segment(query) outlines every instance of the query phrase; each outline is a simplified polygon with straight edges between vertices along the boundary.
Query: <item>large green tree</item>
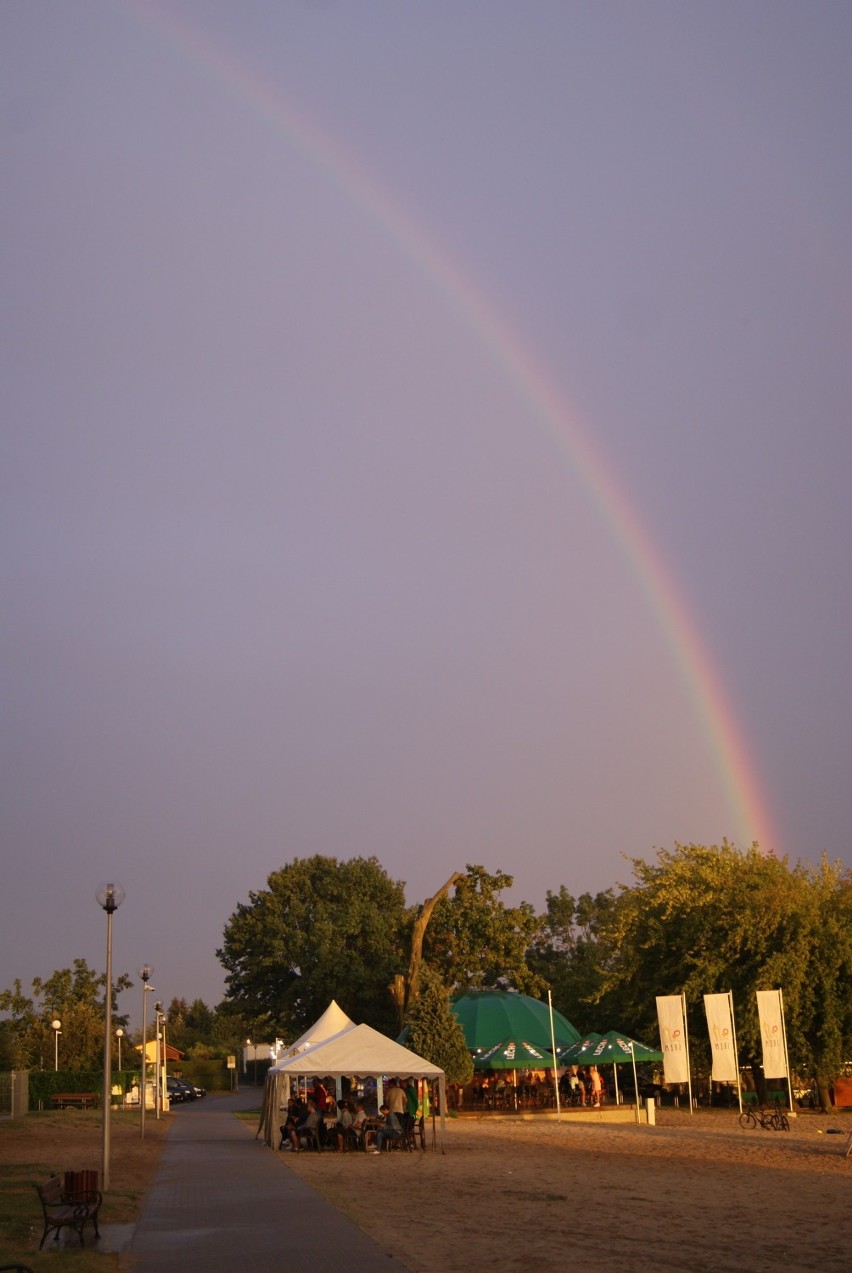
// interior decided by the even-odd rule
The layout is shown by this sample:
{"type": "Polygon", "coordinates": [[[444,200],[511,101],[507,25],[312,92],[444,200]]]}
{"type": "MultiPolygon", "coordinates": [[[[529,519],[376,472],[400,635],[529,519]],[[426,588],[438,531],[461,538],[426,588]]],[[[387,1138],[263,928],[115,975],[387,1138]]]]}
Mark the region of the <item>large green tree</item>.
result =
{"type": "MultiPolygon", "coordinates": [[[[59,1068],[65,1070],[97,1069],[103,1062],[103,1041],[105,974],[98,974],[82,959],[74,959],[72,968],[57,970],[47,979],[35,978],[32,982],[32,997],[25,994],[18,979],[12,989],[0,992],[0,1012],[8,1012],[7,1035],[12,1040],[15,1063],[22,1068],[53,1068],[56,1038],[50,1022],[57,1017],[61,1023],[59,1042],[59,1068]]],[[[127,1018],[117,1012],[117,995],[133,985],[123,973],[113,982],[112,1019],[113,1028],[127,1026],[127,1018]]]]}
{"type": "Polygon", "coordinates": [[[558,915],[563,927],[562,951],[553,943],[538,953],[558,969],[553,977],[567,992],[581,995],[597,1028],[617,1027],[653,1038],[656,1031],[655,995],[685,993],[690,1010],[690,1035],[697,1059],[708,1054],[703,1023],[703,994],[733,991],[740,1059],[759,1068],[761,1049],[755,990],[782,988],[792,1069],[817,1081],[823,1101],[827,1101],[827,1085],[852,1050],[852,881],[841,865],[824,861],[817,868],[764,854],[756,846],[744,853],[725,842],[720,846],[676,845],[673,851],[660,850],[654,863],[632,858],[634,885],[579,901],[572,923],[565,925],[568,897],[558,915]]]}
{"type": "Polygon", "coordinates": [[[468,864],[464,875],[457,876],[452,890],[437,900],[423,943],[423,959],[440,977],[445,987],[453,991],[497,987],[537,995],[546,990],[545,981],[527,964],[526,953],[539,926],[539,921],[532,906],[524,901],[513,907],[506,906],[498,895],[513,885],[513,877],[501,871],[490,873],[482,866],[468,864]]]}
{"type": "Polygon", "coordinates": [[[436,973],[427,967],[422,970],[419,996],[409,1010],[406,1020],[408,1034],[406,1044],[414,1053],[430,1061],[444,1070],[447,1082],[464,1084],[470,1081],[473,1073],[473,1062],[467,1047],[463,1030],[452,1012],[449,995],[436,973]]]}
{"type": "Polygon", "coordinates": [[[405,906],[403,885],[390,879],[376,858],[357,857],[346,861],[320,855],[296,860],[269,875],[266,889],[250,893],[248,902],[240,904],[225,926],[223,946],[217,953],[226,970],[226,1001],[251,1023],[256,1034],[291,1038],[308,1028],[334,999],[354,1019],[386,1031],[394,1030],[394,1007],[388,988],[406,963],[405,939],[411,920],[405,906]]]}
{"type": "Polygon", "coordinates": [[[602,975],[606,961],[605,945],[601,938],[601,930],[616,902],[612,889],[594,895],[586,893],[575,899],[563,884],[557,893],[547,892],[546,909],[527,955],[528,966],[552,988],[553,1003],[581,1032],[600,1027],[609,1011],[602,988],[602,975]]]}

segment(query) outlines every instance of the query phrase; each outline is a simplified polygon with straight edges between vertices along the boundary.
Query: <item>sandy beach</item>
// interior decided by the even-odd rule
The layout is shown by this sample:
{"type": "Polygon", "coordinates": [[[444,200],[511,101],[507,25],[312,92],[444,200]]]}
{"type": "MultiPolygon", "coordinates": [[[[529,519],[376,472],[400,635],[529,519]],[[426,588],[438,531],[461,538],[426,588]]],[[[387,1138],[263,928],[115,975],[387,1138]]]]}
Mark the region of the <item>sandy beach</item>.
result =
{"type": "Polygon", "coordinates": [[[618,1265],[641,1273],[645,1270],[844,1270],[852,1266],[852,1158],[843,1157],[852,1115],[801,1115],[788,1133],[739,1129],[735,1113],[698,1113],[657,1111],[657,1125],[589,1124],[565,1114],[561,1122],[500,1117],[448,1120],[444,1151],[382,1154],[280,1154],[281,1165],[301,1176],[418,1273],[440,1273],[471,1268],[510,1270],[571,1263],[618,1265]]]}

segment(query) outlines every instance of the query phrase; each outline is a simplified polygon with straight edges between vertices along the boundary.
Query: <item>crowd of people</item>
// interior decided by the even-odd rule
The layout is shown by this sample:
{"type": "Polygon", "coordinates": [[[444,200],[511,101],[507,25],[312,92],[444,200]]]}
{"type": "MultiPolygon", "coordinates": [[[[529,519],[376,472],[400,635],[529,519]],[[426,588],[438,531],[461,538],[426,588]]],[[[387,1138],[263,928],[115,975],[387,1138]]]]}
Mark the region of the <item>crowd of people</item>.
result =
{"type": "Polygon", "coordinates": [[[280,1127],[280,1148],[287,1148],[293,1152],[301,1152],[303,1148],[330,1149],[340,1153],[356,1150],[379,1153],[392,1142],[401,1140],[407,1136],[422,1114],[421,1097],[415,1079],[405,1081],[394,1078],[389,1081],[385,1090],[385,1101],[376,1112],[369,1113],[363,1101],[346,1096],[335,1103],[320,1079],[315,1079],[310,1092],[304,1096],[295,1094],[290,1097],[284,1122],[280,1127]]]}
{"type": "MultiPolygon", "coordinates": [[[[469,1087],[463,1088],[459,1085],[448,1085],[448,1102],[451,1108],[461,1110],[467,1100],[475,1107],[500,1108],[510,1103],[518,1107],[539,1108],[555,1105],[555,1090],[551,1071],[534,1073],[528,1070],[517,1073],[517,1083],[511,1083],[512,1071],[476,1076],[469,1087]]],[[[560,1102],[565,1105],[599,1106],[607,1100],[607,1091],[602,1075],[596,1066],[582,1067],[572,1066],[565,1069],[559,1079],[560,1102]]]]}

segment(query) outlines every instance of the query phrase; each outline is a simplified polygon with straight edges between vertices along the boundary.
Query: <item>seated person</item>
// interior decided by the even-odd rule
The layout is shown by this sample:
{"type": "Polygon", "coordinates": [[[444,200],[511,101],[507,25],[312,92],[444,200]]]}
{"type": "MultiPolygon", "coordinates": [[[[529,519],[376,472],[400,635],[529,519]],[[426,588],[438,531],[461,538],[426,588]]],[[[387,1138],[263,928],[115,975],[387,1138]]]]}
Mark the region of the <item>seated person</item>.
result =
{"type": "Polygon", "coordinates": [[[348,1132],[353,1128],[353,1116],[347,1101],[341,1099],[337,1106],[337,1119],[333,1131],[337,1141],[337,1152],[343,1152],[347,1147],[348,1132]]]}
{"type": "Polygon", "coordinates": [[[380,1112],[381,1126],[376,1134],[375,1148],[371,1152],[376,1153],[381,1152],[384,1146],[388,1141],[402,1139],[403,1131],[399,1116],[389,1110],[387,1105],[382,1105],[380,1112]]]}
{"type": "Polygon", "coordinates": [[[320,1115],[313,1100],[309,1098],[307,1102],[307,1113],[302,1121],[293,1125],[288,1124],[288,1137],[293,1151],[300,1151],[302,1147],[300,1143],[301,1139],[311,1140],[318,1135],[318,1126],[320,1119],[320,1115]]]}
{"type": "Polygon", "coordinates": [[[365,1147],[364,1136],[365,1138],[367,1116],[364,1104],[360,1101],[355,1104],[355,1111],[350,1129],[350,1134],[354,1135],[356,1143],[359,1147],[365,1147]]]}
{"type": "Polygon", "coordinates": [[[281,1138],[279,1148],[283,1148],[286,1141],[290,1140],[290,1132],[302,1122],[307,1114],[307,1106],[302,1103],[297,1096],[290,1096],[288,1103],[285,1123],[280,1126],[280,1132],[281,1138]]]}

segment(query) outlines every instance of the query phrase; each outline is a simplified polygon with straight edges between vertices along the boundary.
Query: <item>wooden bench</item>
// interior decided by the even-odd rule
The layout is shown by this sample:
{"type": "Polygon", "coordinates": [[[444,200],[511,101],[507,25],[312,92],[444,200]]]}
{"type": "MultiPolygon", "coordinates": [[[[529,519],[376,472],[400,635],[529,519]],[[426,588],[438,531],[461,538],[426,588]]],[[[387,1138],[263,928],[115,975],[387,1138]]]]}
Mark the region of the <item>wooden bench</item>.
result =
{"type": "Polygon", "coordinates": [[[86,1109],[96,1107],[99,1102],[99,1093],[76,1093],[53,1094],[50,1099],[53,1106],[60,1109],[67,1108],[75,1108],[86,1109]]]}
{"type": "Polygon", "coordinates": [[[84,1226],[91,1221],[95,1238],[100,1239],[97,1216],[102,1200],[101,1192],[91,1189],[67,1192],[59,1176],[54,1176],[43,1185],[35,1185],[42,1207],[44,1219],[44,1230],[39,1247],[40,1251],[50,1231],[54,1230],[57,1241],[62,1228],[73,1228],[80,1238],[80,1245],[84,1245],[84,1226]]]}

